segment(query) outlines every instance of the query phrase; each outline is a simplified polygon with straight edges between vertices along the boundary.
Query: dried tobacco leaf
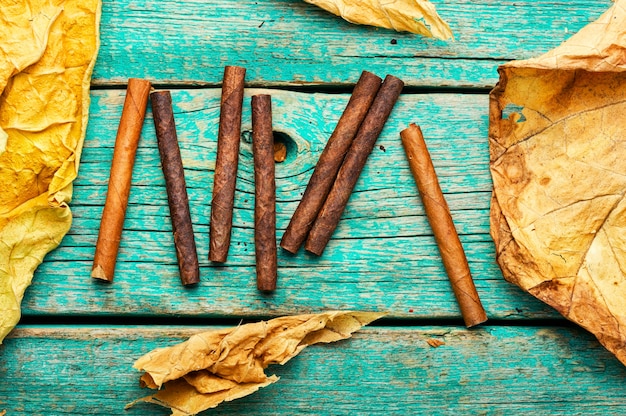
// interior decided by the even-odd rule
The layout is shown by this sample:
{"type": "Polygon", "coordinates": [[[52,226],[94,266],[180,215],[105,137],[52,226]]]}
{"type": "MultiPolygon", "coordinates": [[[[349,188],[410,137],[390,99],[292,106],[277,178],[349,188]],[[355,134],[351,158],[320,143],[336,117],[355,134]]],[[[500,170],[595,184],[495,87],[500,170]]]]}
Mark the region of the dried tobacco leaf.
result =
{"type": "Polygon", "coordinates": [[[433,37],[444,40],[452,39],[453,35],[448,25],[438,14],[434,5],[427,0],[303,0],[341,17],[350,23],[368,25],[391,29],[401,32],[406,31],[429,37],[433,37]]]}
{"type": "Polygon", "coordinates": [[[35,269],[41,262],[45,254],[57,246],[70,227],[71,215],[68,205],[72,192],[71,184],[76,175],[88,116],[90,79],[99,43],[98,29],[100,16],[100,0],[29,0],[3,4],[0,9],[0,181],[2,188],[0,195],[0,342],[17,323],[20,317],[20,304],[25,290],[30,283],[35,269]]]}
{"type": "Polygon", "coordinates": [[[554,308],[567,318],[592,332],[604,346],[626,365],[626,163],[626,127],[622,119],[626,109],[626,0],[618,0],[605,14],[557,48],[535,59],[511,62],[501,67],[499,84],[491,93],[490,116],[490,166],[494,185],[491,214],[491,232],[495,242],[498,261],[506,278],[554,308]]]}
{"type": "Polygon", "coordinates": [[[155,394],[130,403],[127,407],[143,402],[155,403],[171,409],[174,415],[193,415],[222,403],[246,396],[278,380],[277,375],[267,376],[264,371],[271,364],[284,364],[308,346],[318,343],[328,343],[348,338],[361,327],[384,315],[383,313],[365,312],[345,312],[333,311],[326,313],[283,317],[236,327],[205,332],[192,336],[186,341],[171,347],[155,349],[137,360],[133,367],[145,372],[140,379],[142,386],[160,390],[155,394]]]}

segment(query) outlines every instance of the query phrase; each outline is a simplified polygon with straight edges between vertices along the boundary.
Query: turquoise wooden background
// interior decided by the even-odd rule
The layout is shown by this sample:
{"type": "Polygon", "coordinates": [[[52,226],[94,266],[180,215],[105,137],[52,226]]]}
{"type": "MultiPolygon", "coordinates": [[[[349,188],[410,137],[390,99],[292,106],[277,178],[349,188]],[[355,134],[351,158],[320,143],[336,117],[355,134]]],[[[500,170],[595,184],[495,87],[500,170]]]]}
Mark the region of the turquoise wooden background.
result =
{"type": "Polygon", "coordinates": [[[215,414],[514,414],[623,414],[626,410],[625,368],[589,334],[563,320],[556,312],[504,281],[495,260],[489,229],[490,176],[488,170],[488,91],[497,83],[497,67],[508,60],[532,57],[553,48],[605,11],[611,1],[489,1],[433,0],[440,14],[450,25],[457,39],[451,43],[351,24],[299,0],[233,1],[103,1],[100,51],[92,83],[91,115],[72,206],[74,224],[60,247],[46,257],[24,299],[22,323],[0,348],[0,408],[9,414],[168,414],[148,404],[123,412],[123,404],[143,394],[131,362],[152,348],[173,344],[202,329],[283,315],[335,309],[381,310],[390,315],[345,342],[310,348],[283,367],[271,368],[282,380],[249,397],[226,405],[215,414]],[[254,191],[250,137],[249,96],[262,90],[273,95],[274,130],[288,138],[288,160],[276,166],[279,239],[293,213],[315,164],[338,119],[362,70],[401,77],[407,85],[366,165],[339,226],[322,257],[279,251],[278,291],[271,295],[257,293],[254,271],[253,218],[254,191]],[[103,285],[89,278],[126,79],[140,76],[171,90],[201,266],[201,285],[191,289],[180,286],[164,185],[150,110],[142,134],[114,284],[103,285]],[[470,331],[464,328],[399,140],[399,131],[413,121],[421,125],[490,321],[470,331]],[[228,263],[222,267],[208,262],[208,228],[223,65],[247,67],[241,148],[232,245],[228,263]],[[435,349],[425,342],[434,337],[446,343],[435,349]]]}

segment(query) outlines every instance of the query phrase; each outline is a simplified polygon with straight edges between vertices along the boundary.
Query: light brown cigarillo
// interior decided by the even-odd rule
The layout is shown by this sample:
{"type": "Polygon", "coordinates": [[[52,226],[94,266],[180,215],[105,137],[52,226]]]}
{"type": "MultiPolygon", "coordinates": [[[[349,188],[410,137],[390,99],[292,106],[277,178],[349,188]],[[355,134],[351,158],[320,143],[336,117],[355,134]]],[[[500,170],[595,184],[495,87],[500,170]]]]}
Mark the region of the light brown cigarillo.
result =
{"type": "Polygon", "coordinates": [[[100,226],[95,252],[91,277],[112,283],[119,248],[131,184],[133,166],[145,115],[151,84],[146,80],[130,78],[128,82],[127,92],[117,133],[111,167],[107,193],[100,226]]]}
{"type": "Polygon", "coordinates": [[[487,321],[487,317],[480,300],[471,276],[467,259],[453,222],[449,208],[440,187],[432,161],[422,134],[420,127],[412,123],[407,129],[403,130],[400,134],[413,176],[416,182],[424,207],[441,255],[443,263],[462,314],[466,326],[471,327],[487,321]]]}
{"type": "Polygon", "coordinates": [[[251,100],[253,137],[252,142],[253,148],[255,187],[255,246],[257,281],[257,288],[261,291],[272,291],[276,289],[277,277],[276,212],[276,194],[273,139],[271,108],[271,95],[254,95],[251,100]]]}
{"type": "Polygon", "coordinates": [[[210,239],[209,260],[216,262],[226,262],[231,239],[232,222],[237,173],[240,142],[242,110],[242,105],[244,89],[245,68],[233,66],[225,66],[222,89],[217,151],[211,207],[210,224],[210,239]]]}

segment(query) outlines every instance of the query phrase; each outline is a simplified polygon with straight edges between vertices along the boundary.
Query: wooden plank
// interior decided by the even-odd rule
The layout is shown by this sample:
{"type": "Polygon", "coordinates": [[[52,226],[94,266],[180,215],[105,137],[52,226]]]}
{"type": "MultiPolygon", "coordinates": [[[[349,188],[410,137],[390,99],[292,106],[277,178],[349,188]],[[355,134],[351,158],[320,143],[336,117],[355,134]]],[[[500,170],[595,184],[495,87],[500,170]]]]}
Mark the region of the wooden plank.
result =
{"type": "Polygon", "coordinates": [[[557,46],[586,24],[594,20],[611,5],[610,0],[578,0],[557,2],[544,0],[508,1],[432,0],[442,18],[448,22],[455,34],[455,42],[447,42],[371,27],[353,25],[316,7],[298,0],[253,1],[249,0],[220,0],[216,1],[172,0],[160,1],[122,0],[103,3],[101,33],[102,45],[94,73],[93,85],[123,85],[128,77],[148,78],[162,85],[218,85],[221,81],[223,66],[229,63],[248,67],[247,81],[254,86],[281,85],[352,85],[362,69],[381,74],[391,73],[405,80],[409,86],[432,87],[492,87],[497,81],[497,66],[509,60],[526,58],[543,53],[557,46]]]}
{"type": "MultiPolygon", "coordinates": [[[[271,366],[266,373],[279,375],[280,381],[252,395],[219,407],[209,414],[237,415],[254,413],[258,415],[335,414],[567,414],[617,415],[626,413],[625,368],[588,334],[577,328],[535,327],[485,327],[469,331],[456,327],[423,328],[369,327],[357,332],[352,339],[333,344],[312,346],[283,366],[271,366]],[[442,340],[446,344],[435,349],[426,344],[429,339],[442,340]]],[[[0,348],[0,379],[8,381],[0,384],[0,410],[7,409],[9,415],[91,414],[164,415],[168,413],[153,405],[140,405],[126,412],[122,410],[125,404],[148,393],[138,385],[139,373],[131,367],[135,359],[154,348],[174,344],[203,329],[196,327],[29,327],[16,329],[0,348]]]]}
{"type": "MultiPolygon", "coordinates": [[[[399,140],[399,131],[411,121],[422,125],[465,248],[476,283],[490,317],[500,319],[533,318],[557,318],[557,313],[503,280],[495,261],[488,223],[491,180],[488,171],[486,95],[443,94],[404,94],[395,108],[365,168],[337,230],[324,255],[318,258],[303,251],[295,256],[280,250],[278,291],[272,295],[259,294],[255,288],[253,233],[253,181],[250,144],[246,138],[242,144],[235,205],[233,239],[228,263],[224,266],[208,263],[208,226],[215,154],[220,90],[212,89],[172,91],[201,267],[201,285],[190,290],[180,286],[164,185],[150,113],[144,125],[114,284],[105,287],[89,277],[105,194],[113,142],[125,92],[116,90],[94,91],[88,131],[73,200],[74,224],[60,247],[49,255],[39,269],[23,303],[23,313],[29,316],[51,314],[103,314],[212,316],[267,316],[339,308],[388,311],[393,318],[460,319],[455,302],[399,140]]],[[[286,162],[277,165],[278,225],[280,238],[298,202],[314,166],[347,101],[348,95],[310,94],[271,90],[273,97],[274,129],[292,137],[294,146],[286,162]]],[[[263,90],[246,90],[243,131],[250,131],[249,96],[263,90]]]]}

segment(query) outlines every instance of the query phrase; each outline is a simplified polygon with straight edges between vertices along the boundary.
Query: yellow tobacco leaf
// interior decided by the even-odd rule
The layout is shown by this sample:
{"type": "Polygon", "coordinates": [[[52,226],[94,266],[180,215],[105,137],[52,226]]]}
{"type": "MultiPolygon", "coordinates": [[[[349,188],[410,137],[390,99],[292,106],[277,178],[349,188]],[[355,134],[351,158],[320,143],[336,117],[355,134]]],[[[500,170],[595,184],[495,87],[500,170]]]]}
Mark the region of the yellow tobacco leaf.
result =
{"type": "Polygon", "coordinates": [[[160,390],[155,394],[129,404],[131,406],[140,401],[154,403],[171,408],[174,415],[192,415],[231,400],[245,396],[278,380],[277,376],[267,376],[264,371],[270,364],[284,364],[309,345],[332,342],[349,338],[355,331],[385,314],[370,312],[346,312],[332,311],[326,313],[283,317],[236,327],[205,332],[190,337],[187,341],[170,347],[153,350],[136,361],[134,367],[145,372],[141,377],[141,385],[160,390]]]}
{"type": "Polygon", "coordinates": [[[57,246],[70,227],[71,215],[68,205],[72,192],[71,185],[76,176],[88,117],[90,79],[99,43],[100,0],[29,0],[1,4],[0,12],[0,182],[3,186],[0,195],[0,342],[19,321],[21,301],[25,290],[31,282],[34,271],[48,252],[57,246]]]}
{"type": "Polygon", "coordinates": [[[156,404],[165,407],[169,407],[172,412],[172,416],[185,416],[194,415],[202,411],[215,407],[221,403],[231,401],[251,394],[262,388],[279,380],[278,376],[268,376],[265,381],[257,383],[235,383],[234,386],[228,389],[205,394],[199,391],[184,379],[179,379],[168,382],[164,384],[163,388],[153,395],[140,399],[127,405],[127,409],[140,402],[156,404]]]}
{"type": "Polygon", "coordinates": [[[351,23],[375,26],[395,30],[400,32],[404,31],[445,40],[453,39],[453,35],[448,25],[438,14],[434,5],[427,0],[304,0],[305,2],[313,4],[342,18],[351,23]]]}
{"type": "Polygon", "coordinates": [[[201,370],[186,374],[183,378],[185,381],[196,389],[199,393],[208,394],[231,389],[237,385],[237,382],[230,380],[224,379],[206,370],[201,370]]]}
{"type": "MultiPolygon", "coordinates": [[[[2,4],[0,12],[0,92],[4,89],[10,78],[28,66],[38,61],[44,53],[50,28],[62,10],[62,8],[45,2],[31,6],[28,2],[14,2],[10,4],[2,4]]],[[[4,152],[8,136],[6,132],[0,126],[0,153],[4,152]]]]}
{"type": "Polygon", "coordinates": [[[626,225],[626,127],[622,120],[626,105],[626,0],[619,0],[596,21],[583,28],[562,45],[537,58],[510,62],[500,68],[500,82],[491,94],[489,139],[491,158],[490,166],[494,185],[491,215],[491,232],[495,242],[498,261],[506,278],[554,308],[567,318],[592,332],[604,346],[626,365],[626,225]]]}

